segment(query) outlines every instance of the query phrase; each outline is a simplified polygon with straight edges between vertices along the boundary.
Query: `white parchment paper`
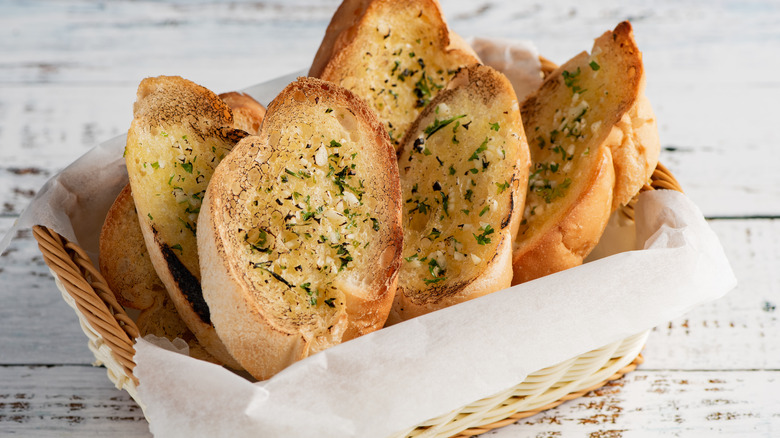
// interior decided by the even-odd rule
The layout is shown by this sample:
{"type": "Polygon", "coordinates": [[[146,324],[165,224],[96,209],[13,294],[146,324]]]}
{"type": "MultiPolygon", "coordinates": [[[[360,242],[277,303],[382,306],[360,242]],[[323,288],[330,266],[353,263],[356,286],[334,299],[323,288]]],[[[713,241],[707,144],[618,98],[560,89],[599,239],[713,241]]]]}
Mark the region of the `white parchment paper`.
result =
{"type": "MultiPolygon", "coordinates": [[[[672,320],[699,304],[722,296],[737,284],[720,244],[696,206],[682,194],[666,190],[642,194],[636,207],[636,225],[613,218],[604,237],[587,264],[377,331],[316,354],[285,369],[268,381],[253,383],[221,367],[177,353],[175,347],[163,348],[139,338],[136,345],[135,372],[141,382],[138,390],[154,435],[164,437],[278,437],[384,437],[520,383],[527,374],[672,320]]],[[[1,252],[17,229],[39,224],[48,226],[83,247],[97,260],[97,237],[108,208],[127,180],[122,155],[125,140],[123,135],[101,144],[47,182],[0,245],[1,252]]],[[[244,90],[266,104],[300,72],[244,90]]],[[[496,53],[510,54],[517,52],[501,48],[496,53]]]]}

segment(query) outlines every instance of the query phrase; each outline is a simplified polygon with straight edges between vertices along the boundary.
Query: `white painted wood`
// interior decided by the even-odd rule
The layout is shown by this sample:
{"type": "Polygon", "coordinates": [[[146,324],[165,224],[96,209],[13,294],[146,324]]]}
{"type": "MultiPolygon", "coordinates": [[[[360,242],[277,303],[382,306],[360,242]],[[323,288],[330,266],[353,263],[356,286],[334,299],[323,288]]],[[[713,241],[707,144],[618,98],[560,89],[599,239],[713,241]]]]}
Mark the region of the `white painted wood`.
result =
{"type": "Polygon", "coordinates": [[[140,408],[128,394],[115,388],[106,377],[105,369],[87,366],[0,366],[0,434],[25,437],[125,437],[132,438],[151,437],[146,420],[140,408]]]}
{"type": "MultiPolygon", "coordinates": [[[[600,437],[699,437],[772,436],[780,429],[780,403],[775,395],[780,389],[780,373],[776,371],[751,372],[747,371],[636,371],[623,379],[550,411],[522,420],[515,424],[484,435],[504,438],[589,436],[600,437]]],[[[0,367],[0,424],[3,432],[35,437],[88,436],[108,436],[141,437],[151,436],[140,409],[125,393],[113,388],[100,368],[76,366],[42,367],[0,367]]]]}
{"type": "Polygon", "coordinates": [[[650,369],[722,370],[739,369],[780,369],[780,312],[777,308],[780,304],[780,220],[720,220],[709,222],[723,244],[739,283],[737,288],[719,300],[699,306],[683,317],[655,329],[649,337],[645,351],[646,361],[642,368],[650,369]]]}
{"type": "MultiPolygon", "coordinates": [[[[45,365],[74,364],[89,365],[95,360],[87,345],[87,339],[80,327],[76,314],[65,302],[55,284],[52,276],[30,232],[24,232],[0,257],[0,304],[0,348],[0,366],[10,364],[41,364],[45,365]]],[[[11,219],[0,219],[0,230],[4,234],[11,224],[11,219]]]]}
{"type": "MultiPolygon", "coordinates": [[[[0,148],[22,167],[35,166],[42,155],[66,155],[53,166],[61,169],[89,145],[125,130],[136,84],[146,75],[179,74],[220,92],[240,88],[307,66],[313,56],[336,2],[311,1],[215,4],[109,2],[97,3],[70,0],[56,3],[18,2],[4,5],[0,20],[0,115],[0,148]],[[31,150],[17,150],[24,145],[35,145],[31,150]]],[[[590,46],[592,39],[624,18],[632,18],[648,72],[648,95],[656,108],[663,145],[668,147],[662,156],[707,216],[779,214],[780,210],[779,180],[771,165],[778,157],[772,111],[763,108],[780,98],[780,83],[773,77],[780,54],[777,2],[765,0],[741,6],[731,2],[655,2],[652,9],[637,1],[616,5],[601,4],[586,9],[569,0],[530,4],[523,2],[477,2],[445,0],[443,8],[454,28],[462,34],[532,39],[546,56],[560,63],[590,46]]],[[[0,194],[0,207],[8,214],[17,214],[24,202],[12,191],[0,194]]]]}
{"type": "MultiPolygon", "coordinates": [[[[777,436],[780,432],[779,398],[780,330],[777,307],[780,302],[780,221],[750,216],[780,217],[780,173],[775,171],[780,152],[773,102],[780,100],[780,85],[776,73],[780,56],[780,2],[759,0],[748,3],[725,0],[677,0],[580,3],[570,0],[536,2],[441,0],[449,22],[460,34],[532,39],[544,55],[558,63],[591,46],[591,40],[624,19],[631,18],[647,70],[647,93],[656,110],[663,149],[661,157],[706,215],[749,218],[710,221],[722,241],[741,284],[722,300],[707,304],[651,332],[641,369],[606,389],[490,435],[505,437],[777,436]]],[[[218,92],[238,89],[308,66],[338,0],[148,2],[65,0],[57,2],[29,1],[0,2],[0,232],[5,232],[36,190],[50,177],[98,142],[127,130],[136,86],[142,77],[163,74],[182,75],[218,92]]],[[[0,431],[21,436],[150,436],[142,415],[127,395],[112,388],[103,369],[86,366],[93,360],[72,310],[63,302],[30,234],[25,234],[0,259],[0,412],[0,431]]]]}
{"type": "Polygon", "coordinates": [[[780,374],[776,371],[749,372],[741,371],[719,372],[691,371],[669,371],[659,372],[637,371],[590,394],[562,405],[555,409],[482,436],[500,438],[596,437],[601,438],[688,437],[775,437],[780,429],[780,403],[776,395],[780,389],[780,374]]]}

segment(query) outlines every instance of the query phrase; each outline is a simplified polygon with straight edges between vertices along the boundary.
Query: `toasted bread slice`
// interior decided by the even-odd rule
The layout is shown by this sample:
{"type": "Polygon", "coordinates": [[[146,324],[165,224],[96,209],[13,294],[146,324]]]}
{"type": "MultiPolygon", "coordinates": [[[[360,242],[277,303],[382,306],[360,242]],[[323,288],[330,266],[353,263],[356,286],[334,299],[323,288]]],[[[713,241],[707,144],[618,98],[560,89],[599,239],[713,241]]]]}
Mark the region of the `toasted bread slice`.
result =
{"type": "Polygon", "coordinates": [[[230,107],[233,117],[233,127],[244,131],[250,134],[255,135],[259,133],[262,122],[266,112],[266,108],[249,95],[239,92],[226,92],[218,95],[230,107]]]}
{"type": "Polygon", "coordinates": [[[400,192],[395,159],[384,130],[361,100],[345,90],[314,79],[302,79],[288,87],[271,105],[260,136],[246,139],[220,167],[211,182],[201,216],[200,250],[205,294],[218,331],[234,355],[258,378],[266,378],[288,363],[336,343],[381,327],[391,304],[400,253],[400,192]],[[299,121],[295,127],[289,120],[299,121]]]}
{"type": "Polygon", "coordinates": [[[108,285],[122,306],[140,310],[151,308],[159,296],[168,296],[165,287],[155,272],[142,235],[129,183],[124,188],[117,197],[108,212],[101,231],[99,242],[100,251],[99,260],[99,268],[108,285]]]}
{"type": "Polygon", "coordinates": [[[530,159],[517,101],[511,85],[505,76],[490,67],[475,65],[460,70],[446,89],[422,113],[404,140],[399,161],[403,197],[404,255],[391,323],[407,319],[509,287],[512,279],[512,244],[520,223],[530,163],[530,159]]]}
{"type": "Polygon", "coordinates": [[[153,266],[145,245],[129,183],[119,194],[109,211],[101,231],[99,267],[109,287],[121,305],[141,311],[136,322],[142,337],[149,334],[167,338],[172,341],[179,337],[187,343],[192,357],[217,363],[215,358],[206,352],[179,316],[153,266]]]}
{"type": "Polygon", "coordinates": [[[447,84],[459,67],[480,62],[464,41],[449,29],[442,15],[440,6],[436,0],[392,0],[352,1],[348,0],[343,3],[334,16],[314,60],[309,74],[338,84],[354,92],[367,101],[384,123],[396,149],[400,148],[400,140],[420,112],[447,84]]]}
{"type": "Polygon", "coordinates": [[[139,315],[136,323],[142,336],[150,334],[160,337],[166,338],[172,341],[179,339],[183,340],[189,346],[189,356],[198,359],[221,365],[223,364],[208,352],[201,344],[184,322],[179,315],[172,301],[166,292],[162,294],[157,295],[155,301],[151,307],[142,311],[139,315]]]}
{"type": "Polygon", "coordinates": [[[382,327],[392,306],[402,246],[400,190],[395,154],[383,127],[371,110],[357,96],[337,86],[314,78],[301,78],[287,87],[269,106],[260,135],[245,138],[219,166],[210,183],[201,212],[198,238],[204,293],[217,331],[234,357],[257,379],[266,379],[293,362],[331,346],[382,327]]]}
{"type": "Polygon", "coordinates": [[[537,92],[522,104],[521,112],[531,151],[532,166],[524,215],[514,249],[514,284],[530,280],[581,264],[599,240],[611,212],[630,201],[648,179],[656,165],[660,149],[654,115],[644,94],[644,73],[641,54],[635,43],[630,24],[623,21],[611,32],[607,32],[596,40],[591,53],[582,52],[550,74],[537,92]]]}
{"type": "Polygon", "coordinates": [[[179,77],[146,78],[140,84],[134,109],[134,119],[128,132],[125,158],[140,225],[152,263],[181,317],[207,351],[229,367],[238,368],[238,363],[230,356],[213,328],[208,307],[202,297],[196,240],[197,218],[209,179],[218,163],[246,133],[232,128],[233,119],[229,107],[211,91],[179,77]]]}

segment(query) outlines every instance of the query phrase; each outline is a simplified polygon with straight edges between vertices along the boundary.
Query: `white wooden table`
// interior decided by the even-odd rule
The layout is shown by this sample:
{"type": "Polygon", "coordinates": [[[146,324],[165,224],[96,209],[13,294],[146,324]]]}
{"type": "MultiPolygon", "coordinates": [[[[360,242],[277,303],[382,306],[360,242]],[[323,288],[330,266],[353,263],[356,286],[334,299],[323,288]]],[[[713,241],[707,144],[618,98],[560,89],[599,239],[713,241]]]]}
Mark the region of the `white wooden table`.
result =
{"type": "MultiPolygon", "coordinates": [[[[573,0],[531,2],[444,0],[445,15],[459,34],[532,39],[543,54],[558,63],[591,46],[592,39],[624,19],[632,20],[648,73],[647,93],[657,113],[662,146],[661,160],[673,171],[690,197],[699,205],[724,245],[740,283],[729,295],[653,330],[644,353],[646,361],[636,372],[587,396],[487,435],[502,437],[689,437],[780,436],[780,221],[780,152],[780,132],[776,108],[780,98],[780,3],[774,0],[743,2],[720,0],[659,1],[652,7],[641,1],[611,3],[601,0],[586,7],[573,0]]],[[[128,129],[136,86],[143,77],[167,74],[181,75],[218,92],[238,89],[308,66],[338,1],[315,0],[234,2],[26,1],[0,0],[0,232],[5,232],[43,182],[96,144],[128,129]]],[[[127,394],[113,388],[102,368],[95,368],[73,311],[63,302],[29,232],[22,232],[0,259],[0,436],[151,436],[140,409],[127,394]]]]}

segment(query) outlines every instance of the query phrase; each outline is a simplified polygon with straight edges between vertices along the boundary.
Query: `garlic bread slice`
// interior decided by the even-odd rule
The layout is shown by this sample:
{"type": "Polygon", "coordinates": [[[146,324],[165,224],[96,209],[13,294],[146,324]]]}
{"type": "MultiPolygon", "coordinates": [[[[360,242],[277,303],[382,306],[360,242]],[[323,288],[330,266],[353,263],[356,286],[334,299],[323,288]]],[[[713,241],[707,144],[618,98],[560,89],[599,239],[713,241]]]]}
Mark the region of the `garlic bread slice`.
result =
{"type": "Polygon", "coordinates": [[[129,183],[118,195],[108,212],[102,228],[99,240],[99,268],[109,287],[121,306],[142,310],[152,307],[160,294],[167,297],[167,293],[153,266],[142,234],[129,183]]]}
{"type": "Polygon", "coordinates": [[[509,287],[512,276],[511,254],[513,241],[520,222],[526,187],[530,160],[517,100],[511,85],[505,76],[490,67],[476,65],[461,69],[448,87],[423,112],[405,137],[399,160],[403,196],[404,252],[392,317],[394,323],[509,287]]]}
{"type": "Polygon", "coordinates": [[[630,201],[649,178],[657,163],[660,148],[654,115],[644,92],[645,79],[641,54],[635,43],[630,23],[624,22],[597,39],[590,54],[582,52],[550,74],[537,92],[523,103],[521,111],[531,153],[532,166],[524,215],[514,248],[514,285],[581,264],[600,239],[611,212],[630,201]]]}
{"type": "Polygon", "coordinates": [[[395,148],[399,149],[401,139],[419,113],[447,84],[459,67],[480,62],[478,58],[462,39],[449,29],[443,17],[439,3],[435,0],[390,0],[352,1],[348,0],[343,3],[334,16],[314,60],[309,74],[338,84],[354,92],[366,100],[384,123],[395,148]]]}
{"type": "Polygon", "coordinates": [[[215,358],[206,352],[179,316],[153,266],[144,242],[129,183],[119,194],[109,210],[101,231],[99,243],[100,247],[99,264],[100,270],[112,292],[122,306],[141,310],[136,323],[142,337],[149,334],[174,340],[179,337],[188,344],[190,356],[212,362],[217,362],[215,358]]]}
{"type": "Polygon", "coordinates": [[[400,188],[395,155],[383,126],[361,99],[341,87],[313,78],[301,78],[291,84],[270,104],[259,136],[245,137],[218,167],[210,182],[200,215],[198,239],[204,295],[218,333],[232,355],[255,377],[265,380],[293,362],[341,342],[383,327],[393,301],[402,246],[400,188]]]}
{"type": "Polygon", "coordinates": [[[250,134],[256,135],[259,131],[266,112],[266,108],[246,93],[238,92],[232,92],[222,93],[218,96],[231,108],[233,119],[233,127],[244,131],[250,134]]]}
{"type": "Polygon", "coordinates": [[[230,128],[233,122],[230,109],[218,96],[205,88],[179,77],[161,77],[144,79],[139,86],[134,111],[134,119],[128,132],[125,159],[140,225],[152,263],[181,317],[203,346],[220,361],[234,368],[239,366],[230,356],[214,330],[208,307],[202,297],[196,238],[198,216],[209,179],[218,163],[246,133],[230,128]]]}

